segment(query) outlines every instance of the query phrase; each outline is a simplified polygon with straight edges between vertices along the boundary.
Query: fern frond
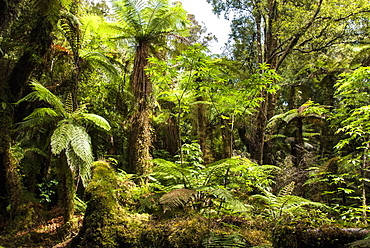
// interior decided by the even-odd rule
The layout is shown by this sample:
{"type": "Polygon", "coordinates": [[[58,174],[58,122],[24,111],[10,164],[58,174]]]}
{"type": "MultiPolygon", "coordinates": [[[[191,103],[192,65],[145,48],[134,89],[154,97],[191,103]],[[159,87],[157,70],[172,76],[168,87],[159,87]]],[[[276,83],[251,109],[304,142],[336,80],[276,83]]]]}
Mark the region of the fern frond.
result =
{"type": "Polygon", "coordinates": [[[89,64],[91,68],[97,68],[101,69],[105,72],[107,76],[113,76],[111,77],[116,78],[120,75],[117,69],[114,65],[114,61],[111,61],[110,58],[101,53],[97,52],[89,52],[83,56],[83,59],[89,64]]]}
{"type": "Polygon", "coordinates": [[[245,212],[249,210],[251,206],[244,203],[235,197],[233,195],[230,191],[225,188],[221,186],[217,186],[213,187],[205,187],[200,189],[199,191],[202,192],[206,192],[206,193],[211,195],[216,198],[223,200],[226,205],[224,207],[236,212],[245,212]]]}
{"type": "Polygon", "coordinates": [[[65,111],[69,114],[71,114],[73,111],[73,102],[72,93],[69,92],[67,95],[67,98],[65,102],[65,111]]]}
{"type": "Polygon", "coordinates": [[[57,117],[59,116],[54,109],[48,108],[36,108],[31,114],[24,118],[24,121],[36,118],[43,118],[47,116],[53,117],[57,117]]]}
{"type": "Polygon", "coordinates": [[[188,168],[184,168],[177,164],[163,159],[153,159],[153,163],[157,165],[153,170],[153,171],[152,175],[157,177],[158,178],[166,180],[173,180],[179,183],[182,182],[184,187],[191,187],[191,185],[189,181],[189,178],[192,174],[193,170],[192,170],[188,168]]]}
{"type": "Polygon", "coordinates": [[[74,125],[69,123],[65,121],[60,121],[57,127],[54,131],[51,137],[51,141],[50,146],[51,144],[51,150],[53,154],[58,155],[64,150],[68,147],[70,142],[73,137],[73,133],[74,125]]]}
{"type": "Polygon", "coordinates": [[[39,155],[43,156],[43,157],[48,159],[50,156],[44,151],[36,147],[27,147],[29,148],[25,148],[24,151],[25,154],[30,153],[35,153],[39,155]]]}
{"type": "Polygon", "coordinates": [[[70,145],[66,150],[67,163],[72,171],[76,171],[81,179],[83,186],[86,187],[91,177],[91,169],[92,163],[88,163],[80,158],[74,151],[70,145]]]}
{"type": "Polygon", "coordinates": [[[82,113],[81,115],[83,119],[89,120],[90,121],[101,128],[107,131],[109,131],[111,128],[107,120],[104,118],[98,115],[86,113],[82,113]]]}
{"type": "Polygon", "coordinates": [[[295,183],[293,180],[292,182],[287,185],[280,190],[278,196],[280,197],[288,195],[291,195],[294,189],[295,183]]]}
{"type": "Polygon", "coordinates": [[[175,189],[165,194],[159,199],[159,203],[163,205],[170,210],[172,210],[180,207],[184,207],[192,198],[196,193],[196,191],[194,190],[182,188],[180,189],[175,189]]]}
{"type": "Polygon", "coordinates": [[[48,103],[54,107],[55,111],[58,115],[65,116],[65,112],[62,101],[55,95],[52,93],[42,85],[35,80],[31,80],[33,81],[30,84],[30,86],[34,91],[27,95],[16,103],[17,104],[18,104],[25,101],[34,102],[39,100],[44,101],[48,103]]]}
{"type": "Polygon", "coordinates": [[[86,163],[91,164],[92,164],[93,160],[93,156],[91,148],[91,142],[90,137],[83,127],[82,126],[72,125],[72,129],[70,134],[71,136],[70,144],[74,152],[80,159],[86,163]]]}
{"type": "Polygon", "coordinates": [[[60,26],[63,31],[65,36],[68,41],[71,48],[74,54],[77,55],[81,47],[81,24],[78,18],[70,12],[64,11],[62,14],[60,21],[60,26]]]}
{"type": "Polygon", "coordinates": [[[226,248],[241,248],[248,247],[248,246],[247,242],[243,239],[243,237],[237,234],[220,234],[211,232],[203,241],[202,243],[202,247],[209,248],[221,248],[219,247],[226,248]]]}

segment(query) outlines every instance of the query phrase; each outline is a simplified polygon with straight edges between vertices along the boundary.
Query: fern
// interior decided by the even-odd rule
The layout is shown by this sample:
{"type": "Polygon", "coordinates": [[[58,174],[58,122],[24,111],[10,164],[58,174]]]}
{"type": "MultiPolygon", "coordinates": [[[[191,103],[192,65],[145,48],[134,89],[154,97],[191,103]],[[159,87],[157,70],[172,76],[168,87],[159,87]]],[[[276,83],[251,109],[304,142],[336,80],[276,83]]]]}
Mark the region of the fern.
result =
{"type": "Polygon", "coordinates": [[[202,243],[202,246],[206,248],[229,248],[227,247],[234,248],[239,248],[237,247],[243,248],[248,246],[247,242],[243,238],[241,235],[237,234],[220,234],[212,232],[212,233],[208,234],[210,235],[204,239],[202,243]]]}
{"type": "Polygon", "coordinates": [[[50,104],[54,109],[56,113],[60,115],[64,115],[65,112],[63,104],[61,100],[42,85],[33,79],[29,86],[34,90],[34,91],[30,93],[17,102],[16,104],[18,104],[25,101],[31,102],[40,101],[38,100],[44,101],[50,104]]]}
{"type": "Polygon", "coordinates": [[[170,209],[175,209],[180,207],[184,207],[195,195],[197,191],[181,188],[183,189],[176,189],[169,192],[165,194],[159,199],[159,203],[165,206],[165,208],[170,209]]]}
{"type": "Polygon", "coordinates": [[[67,98],[65,102],[65,111],[69,114],[71,114],[72,113],[74,109],[73,106],[73,102],[72,93],[69,92],[67,95],[67,98]]]}
{"type": "Polygon", "coordinates": [[[54,131],[51,137],[51,141],[50,146],[51,144],[51,150],[53,154],[58,155],[69,146],[69,144],[72,138],[71,134],[72,134],[74,128],[73,124],[66,123],[65,121],[61,121],[58,126],[54,131]]]}
{"type": "Polygon", "coordinates": [[[66,150],[65,155],[66,153],[67,161],[68,165],[72,171],[74,171],[78,173],[78,178],[81,178],[82,183],[84,187],[86,187],[91,177],[91,170],[92,160],[91,163],[83,160],[75,153],[73,149],[69,146],[66,150]]]}
{"type": "Polygon", "coordinates": [[[293,190],[294,184],[293,182],[286,186],[280,191],[278,195],[275,195],[267,190],[261,189],[264,195],[258,194],[252,196],[252,197],[261,201],[265,204],[265,212],[272,218],[276,221],[280,219],[284,214],[293,215],[297,212],[305,212],[304,206],[311,206],[319,208],[328,208],[325,204],[320,203],[311,201],[301,197],[290,194],[293,190]]]}
{"type": "Polygon", "coordinates": [[[87,133],[83,127],[74,125],[70,134],[72,138],[71,137],[70,143],[73,150],[78,157],[85,162],[91,164],[93,161],[93,156],[91,148],[91,142],[90,137],[87,133]]]}
{"type": "Polygon", "coordinates": [[[91,121],[93,123],[103,129],[107,131],[109,131],[111,128],[107,120],[100,116],[95,114],[83,113],[80,115],[84,118],[83,119],[91,121]]]}
{"type": "Polygon", "coordinates": [[[282,189],[279,192],[278,196],[281,197],[287,195],[291,195],[294,189],[295,183],[293,180],[292,182],[287,185],[282,189]]]}

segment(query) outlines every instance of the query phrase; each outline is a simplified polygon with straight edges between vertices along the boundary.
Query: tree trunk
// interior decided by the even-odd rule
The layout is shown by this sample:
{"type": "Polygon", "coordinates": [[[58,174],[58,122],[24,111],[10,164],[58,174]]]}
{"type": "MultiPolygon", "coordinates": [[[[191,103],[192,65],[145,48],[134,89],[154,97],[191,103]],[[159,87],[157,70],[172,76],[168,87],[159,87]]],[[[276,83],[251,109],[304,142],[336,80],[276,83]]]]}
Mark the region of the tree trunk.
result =
{"type": "Polygon", "coordinates": [[[141,43],[136,49],[133,72],[131,79],[131,89],[135,99],[135,112],[132,117],[130,123],[130,130],[128,148],[128,163],[126,167],[127,172],[142,175],[150,171],[151,167],[151,156],[150,151],[152,146],[151,127],[151,123],[150,119],[151,113],[151,102],[152,84],[145,72],[145,69],[148,64],[149,48],[147,43],[141,43]]]}
{"type": "MultiPolygon", "coordinates": [[[[212,155],[209,148],[207,144],[207,120],[205,114],[206,111],[205,104],[201,103],[198,103],[197,106],[198,136],[199,140],[199,144],[201,148],[204,164],[208,164],[212,162],[213,160],[212,155]]],[[[204,97],[200,96],[198,97],[197,97],[196,101],[204,101],[204,97]]]]}
{"type": "Polygon", "coordinates": [[[72,172],[67,163],[67,159],[65,154],[63,152],[60,157],[58,166],[59,178],[60,187],[59,188],[59,206],[62,211],[62,214],[65,222],[69,221],[73,216],[74,212],[74,198],[75,192],[73,172],[72,172]]]}

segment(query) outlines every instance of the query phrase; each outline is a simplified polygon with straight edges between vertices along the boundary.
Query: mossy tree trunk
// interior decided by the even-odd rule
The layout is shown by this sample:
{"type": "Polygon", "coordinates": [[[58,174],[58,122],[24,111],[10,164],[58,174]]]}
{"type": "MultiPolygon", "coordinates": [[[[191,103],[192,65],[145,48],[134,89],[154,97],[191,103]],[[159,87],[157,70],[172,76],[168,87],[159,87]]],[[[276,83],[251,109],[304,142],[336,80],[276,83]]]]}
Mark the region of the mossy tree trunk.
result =
{"type": "Polygon", "coordinates": [[[59,181],[60,185],[59,190],[59,204],[58,202],[59,207],[62,211],[62,214],[65,222],[68,222],[72,217],[74,213],[74,204],[75,188],[73,172],[72,172],[67,163],[67,159],[65,154],[63,152],[60,157],[57,162],[58,162],[59,181]]]}
{"type": "Polygon", "coordinates": [[[152,84],[145,71],[146,66],[148,65],[149,49],[148,43],[144,42],[137,46],[135,55],[133,72],[131,78],[131,89],[135,98],[135,111],[131,119],[130,126],[130,130],[128,146],[128,163],[126,167],[128,172],[140,175],[142,175],[150,171],[151,167],[151,155],[150,151],[152,146],[151,126],[151,122],[150,118],[152,110],[151,109],[151,102],[152,84]]]}

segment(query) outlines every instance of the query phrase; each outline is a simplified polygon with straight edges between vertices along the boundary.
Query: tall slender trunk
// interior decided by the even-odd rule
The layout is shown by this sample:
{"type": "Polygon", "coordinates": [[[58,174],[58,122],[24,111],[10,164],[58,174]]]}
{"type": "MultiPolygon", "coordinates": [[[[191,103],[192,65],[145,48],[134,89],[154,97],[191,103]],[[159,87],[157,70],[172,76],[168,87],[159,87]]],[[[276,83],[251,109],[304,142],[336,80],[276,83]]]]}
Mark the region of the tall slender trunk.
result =
{"type": "Polygon", "coordinates": [[[150,151],[152,146],[151,126],[151,122],[150,118],[152,110],[151,109],[151,102],[152,84],[144,70],[148,64],[149,50],[148,44],[144,42],[137,47],[134,62],[133,73],[131,77],[131,89],[135,99],[135,109],[130,122],[130,130],[128,148],[128,157],[126,169],[130,173],[134,173],[140,175],[142,175],[150,171],[152,165],[151,160],[151,155],[150,151]]]}

